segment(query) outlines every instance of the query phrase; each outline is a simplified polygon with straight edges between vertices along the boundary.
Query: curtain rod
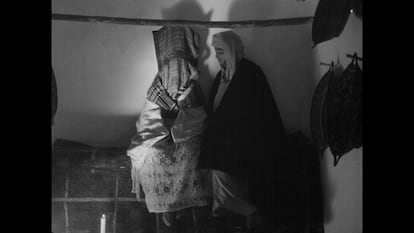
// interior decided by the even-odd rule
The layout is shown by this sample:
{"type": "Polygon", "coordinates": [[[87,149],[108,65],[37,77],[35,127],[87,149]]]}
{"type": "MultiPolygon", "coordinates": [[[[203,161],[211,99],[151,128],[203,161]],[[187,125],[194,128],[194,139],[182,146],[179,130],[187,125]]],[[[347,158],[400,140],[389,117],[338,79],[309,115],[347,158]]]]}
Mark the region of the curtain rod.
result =
{"type": "Polygon", "coordinates": [[[358,56],[357,53],[352,54],[354,55],[348,54],[347,53],[346,57],[356,59],[362,61],[363,61],[363,58],[358,56]]]}
{"type": "Polygon", "coordinates": [[[90,22],[97,23],[95,22],[118,24],[136,25],[149,26],[185,26],[203,28],[237,28],[260,27],[276,26],[297,25],[307,24],[312,22],[313,18],[314,17],[283,18],[285,19],[257,20],[231,21],[206,21],[184,20],[171,20],[149,19],[127,18],[114,17],[98,16],[76,15],[62,14],[58,14],[52,13],[52,20],[76,21],[85,22],[90,22]]]}
{"type": "Polygon", "coordinates": [[[320,65],[327,66],[334,66],[334,62],[333,61],[330,63],[320,62],[320,65]]]}
{"type": "Polygon", "coordinates": [[[110,198],[104,198],[86,197],[79,197],[71,198],[65,197],[67,198],[52,198],[52,202],[116,202],[114,201],[121,202],[134,202],[138,201],[137,198],[120,197],[110,198]]]}

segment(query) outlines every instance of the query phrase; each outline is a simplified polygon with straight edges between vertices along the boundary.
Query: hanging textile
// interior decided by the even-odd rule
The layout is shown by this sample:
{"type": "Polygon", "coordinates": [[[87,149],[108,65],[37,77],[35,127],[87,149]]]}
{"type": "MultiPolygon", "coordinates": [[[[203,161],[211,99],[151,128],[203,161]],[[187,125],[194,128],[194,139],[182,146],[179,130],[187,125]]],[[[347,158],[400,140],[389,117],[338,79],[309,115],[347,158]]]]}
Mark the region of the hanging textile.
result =
{"type": "Polygon", "coordinates": [[[311,109],[311,133],[313,142],[321,154],[328,146],[328,142],[326,138],[326,134],[325,130],[326,126],[326,99],[328,88],[329,81],[334,75],[333,67],[335,66],[331,65],[328,71],[323,75],[318,84],[314,92],[311,109]]]}
{"type": "Polygon", "coordinates": [[[131,173],[132,183],[132,192],[137,194],[137,198],[140,199],[140,186],[145,196],[145,201],[149,212],[170,212],[189,207],[207,205],[207,195],[205,189],[206,180],[203,172],[196,170],[200,148],[200,138],[203,131],[206,114],[203,104],[203,97],[198,81],[198,72],[196,68],[198,60],[198,35],[191,28],[175,27],[164,27],[157,31],[153,32],[159,71],[149,89],[144,107],[136,124],[137,128],[137,133],[132,139],[130,146],[126,153],[131,157],[132,167],[131,173]]]}
{"type": "Polygon", "coordinates": [[[51,92],[52,96],[51,100],[52,104],[52,111],[51,120],[52,126],[54,123],[54,117],[57,111],[57,106],[58,102],[57,95],[57,86],[55,78],[55,73],[54,75],[53,66],[51,69],[51,74],[52,88],[51,92]]]}
{"type": "Polygon", "coordinates": [[[189,83],[188,82],[197,78],[198,74],[197,68],[198,58],[198,46],[199,36],[191,28],[171,27],[163,27],[162,29],[153,32],[156,53],[159,72],[159,75],[164,86],[171,97],[176,100],[189,83]]]}
{"type": "Polygon", "coordinates": [[[318,149],[320,156],[329,145],[328,143],[327,132],[327,109],[328,89],[330,81],[335,77],[342,75],[344,69],[338,60],[337,64],[332,63],[326,73],[322,77],[318,83],[313,95],[312,103],[311,108],[311,117],[310,121],[311,125],[311,131],[312,141],[315,146],[318,149]]]}
{"type": "Polygon", "coordinates": [[[354,148],[360,148],[362,145],[362,71],[358,64],[355,57],[340,76],[336,76],[330,79],[327,96],[328,100],[327,105],[327,129],[328,143],[331,151],[334,157],[334,167],[338,164],[340,158],[354,148]]]}
{"type": "Polygon", "coordinates": [[[320,43],[331,39],[339,36],[342,32],[350,15],[350,11],[353,5],[353,0],[320,0],[316,9],[314,17],[312,24],[312,37],[314,45],[315,46],[320,43]]]}

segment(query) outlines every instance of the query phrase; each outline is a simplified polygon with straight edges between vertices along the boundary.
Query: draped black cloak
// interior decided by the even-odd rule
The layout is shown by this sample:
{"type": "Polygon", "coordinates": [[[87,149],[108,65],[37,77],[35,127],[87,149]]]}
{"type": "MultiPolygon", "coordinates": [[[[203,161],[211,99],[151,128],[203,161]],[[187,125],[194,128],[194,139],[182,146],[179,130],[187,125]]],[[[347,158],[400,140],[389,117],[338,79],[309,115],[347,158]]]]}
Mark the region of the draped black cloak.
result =
{"type": "Polygon", "coordinates": [[[200,169],[213,169],[223,171],[247,181],[249,188],[249,201],[269,216],[276,207],[271,205],[274,201],[275,166],[277,162],[277,157],[282,154],[285,135],[283,123],[278,108],[264,74],[260,67],[246,59],[242,59],[217,109],[213,112],[213,104],[220,82],[221,76],[220,71],[214,80],[207,104],[207,126],[203,137],[199,165],[200,169]]]}
{"type": "Polygon", "coordinates": [[[281,232],[300,232],[323,233],[323,209],[319,162],[317,150],[312,145],[309,140],[300,133],[286,134],[279,110],[263,71],[257,65],[246,59],[242,59],[217,109],[213,112],[213,103],[220,83],[221,73],[217,75],[212,86],[207,104],[207,126],[203,136],[199,165],[200,169],[214,169],[226,172],[247,182],[249,195],[248,201],[258,208],[273,227],[281,232]]]}

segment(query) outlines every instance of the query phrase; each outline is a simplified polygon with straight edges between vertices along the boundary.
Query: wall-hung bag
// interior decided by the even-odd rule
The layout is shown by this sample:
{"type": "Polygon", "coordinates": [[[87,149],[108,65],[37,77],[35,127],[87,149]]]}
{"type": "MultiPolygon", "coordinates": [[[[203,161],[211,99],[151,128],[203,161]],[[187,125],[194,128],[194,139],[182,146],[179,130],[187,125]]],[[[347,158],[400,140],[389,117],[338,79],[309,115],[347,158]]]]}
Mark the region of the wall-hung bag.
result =
{"type": "Polygon", "coordinates": [[[328,89],[329,80],[334,76],[334,67],[335,66],[331,65],[328,71],[323,75],[318,84],[314,92],[311,109],[311,130],[312,140],[315,145],[318,149],[319,153],[323,153],[324,150],[328,147],[328,143],[326,129],[326,100],[328,89]]]}
{"type": "Polygon", "coordinates": [[[329,147],[334,157],[334,167],[338,164],[340,158],[345,154],[355,148],[360,148],[362,145],[362,71],[355,58],[354,58],[341,75],[330,79],[327,96],[327,134],[329,147]]]}

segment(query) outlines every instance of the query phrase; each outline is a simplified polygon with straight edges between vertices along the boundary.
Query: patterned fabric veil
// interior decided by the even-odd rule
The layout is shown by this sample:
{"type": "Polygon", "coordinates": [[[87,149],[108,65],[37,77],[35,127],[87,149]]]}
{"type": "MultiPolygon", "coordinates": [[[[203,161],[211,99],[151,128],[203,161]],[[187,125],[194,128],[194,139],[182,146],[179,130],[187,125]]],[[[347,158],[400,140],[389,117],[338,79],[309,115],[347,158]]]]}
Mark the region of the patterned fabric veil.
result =
{"type": "Polygon", "coordinates": [[[193,29],[186,27],[164,27],[159,30],[153,32],[156,53],[159,71],[154,80],[147,93],[147,99],[157,104],[165,110],[177,112],[180,107],[195,107],[201,105],[203,101],[201,89],[197,81],[198,77],[197,67],[199,55],[199,35],[193,29]],[[179,97],[190,87],[189,94],[185,101],[179,103],[179,97]]]}

